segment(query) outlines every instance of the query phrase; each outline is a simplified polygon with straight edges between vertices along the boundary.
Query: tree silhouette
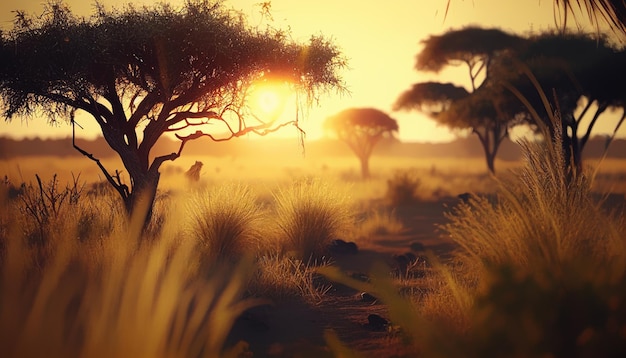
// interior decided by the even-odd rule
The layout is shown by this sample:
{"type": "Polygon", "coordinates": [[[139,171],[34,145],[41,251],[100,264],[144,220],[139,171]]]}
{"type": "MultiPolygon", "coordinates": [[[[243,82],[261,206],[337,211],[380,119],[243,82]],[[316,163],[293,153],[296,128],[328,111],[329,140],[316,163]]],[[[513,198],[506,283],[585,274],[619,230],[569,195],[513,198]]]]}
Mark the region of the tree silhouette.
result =
{"type": "Polygon", "coordinates": [[[398,125],[396,121],[385,113],[379,110],[371,108],[354,108],[344,110],[332,116],[328,117],[324,123],[324,128],[336,134],[338,139],[346,143],[356,155],[360,161],[362,178],[370,178],[369,161],[373,149],[380,140],[398,131],[398,125]]]}
{"type": "Polygon", "coordinates": [[[425,112],[439,123],[455,129],[470,129],[479,139],[484,151],[489,172],[495,173],[495,158],[501,142],[508,137],[508,128],[516,122],[518,111],[509,105],[510,101],[501,97],[506,94],[490,89],[486,84],[482,85],[489,77],[492,64],[502,53],[518,48],[524,44],[525,39],[496,29],[485,29],[472,26],[456,30],[452,30],[441,35],[431,36],[425,40],[423,50],[417,55],[416,70],[438,72],[447,66],[467,65],[471,88],[471,93],[461,87],[448,83],[429,82],[414,84],[411,88],[400,95],[394,106],[395,110],[411,110],[415,109],[425,112]]]}
{"type": "Polygon", "coordinates": [[[626,84],[622,82],[626,75],[626,52],[616,49],[602,36],[580,33],[563,33],[547,32],[529,38],[526,46],[508,58],[504,58],[496,67],[490,81],[514,92],[534,110],[542,123],[552,138],[557,130],[562,141],[567,166],[578,172],[582,171],[582,152],[598,120],[609,109],[622,108],[623,113],[615,128],[615,134],[626,117],[624,102],[626,98],[626,84]],[[549,119],[554,112],[558,114],[556,124],[549,119]],[[589,112],[594,107],[596,112],[589,112]],[[538,85],[532,83],[533,78],[538,85]],[[591,119],[587,119],[590,113],[591,119]]]}
{"type": "Polygon", "coordinates": [[[337,73],[344,65],[343,57],[334,45],[322,37],[312,37],[307,44],[294,43],[284,32],[270,28],[261,30],[247,25],[242,15],[226,8],[220,2],[191,0],[178,9],[165,4],[137,9],[130,6],[120,11],[97,7],[95,15],[88,19],[78,18],[61,2],[49,2],[43,15],[34,18],[18,11],[13,29],[2,34],[0,89],[5,119],[9,120],[16,115],[30,116],[44,114],[52,121],[63,119],[74,121],[76,112],[85,112],[97,122],[107,143],[120,157],[130,180],[128,187],[118,171],[109,172],[97,158],[75,145],[76,149],[95,162],[122,198],[129,212],[135,207],[140,196],[148,198],[150,208],[159,180],[159,168],[163,162],[177,159],[188,141],[205,136],[219,142],[251,133],[265,135],[289,124],[298,125],[298,117],[283,124],[257,117],[246,104],[246,92],[255,82],[272,80],[289,84],[293,89],[304,93],[309,102],[323,91],[342,88],[342,82],[337,73]],[[158,139],[167,133],[172,134],[181,142],[177,152],[161,155],[150,152],[158,139]]]}
{"type": "Polygon", "coordinates": [[[472,91],[477,89],[480,84],[478,80],[481,74],[487,77],[492,58],[502,51],[511,49],[523,44],[524,40],[520,37],[508,33],[498,29],[485,29],[474,26],[469,26],[456,30],[451,30],[441,35],[433,35],[422,42],[424,46],[421,52],[417,55],[415,69],[419,71],[427,71],[436,73],[448,66],[467,65],[472,91]]]}

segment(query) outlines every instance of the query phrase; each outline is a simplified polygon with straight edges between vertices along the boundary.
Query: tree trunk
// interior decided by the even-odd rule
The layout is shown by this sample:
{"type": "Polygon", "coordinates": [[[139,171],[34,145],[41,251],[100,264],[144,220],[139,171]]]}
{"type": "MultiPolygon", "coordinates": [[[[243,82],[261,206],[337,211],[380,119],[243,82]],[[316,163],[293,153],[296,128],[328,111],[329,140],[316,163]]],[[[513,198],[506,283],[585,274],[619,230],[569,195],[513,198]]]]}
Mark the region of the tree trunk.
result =
{"type": "Polygon", "coordinates": [[[487,153],[486,151],[485,155],[486,159],[486,163],[489,171],[491,174],[495,175],[495,160],[496,154],[495,152],[491,153],[487,153]]]}
{"type": "Polygon", "coordinates": [[[152,216],[154,202],[160,177],[160,173],[148,173],[130,178],[133,184],[131,191],[128,197],[124,199],[124,202],[127,213],[132,217],[134,215],[141,215],[136,220],[142,220],[146,226],[150,221],[152,216]]]}
{"type": "Polygon", "coordinates": [[[369,157],[367,156],[361,156],[363,157],[359,157],[361,168],[361,174],[363,179],[368,179],[370,178],[369,161],[369,157]]]}

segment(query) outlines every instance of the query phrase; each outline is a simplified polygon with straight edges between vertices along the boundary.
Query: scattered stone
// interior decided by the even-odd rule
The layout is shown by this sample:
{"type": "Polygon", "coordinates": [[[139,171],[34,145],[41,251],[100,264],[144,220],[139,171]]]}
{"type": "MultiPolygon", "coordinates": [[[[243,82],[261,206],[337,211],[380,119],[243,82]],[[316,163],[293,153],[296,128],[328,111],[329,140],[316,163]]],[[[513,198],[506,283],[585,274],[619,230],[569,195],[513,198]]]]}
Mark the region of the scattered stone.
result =
{"type": "Polygon", "coordinates": [[[338,254],[357,254],[358,252],[358,246],[353,242],[347,242],[341,239],[335,239],[337,240],[333,240],[331,244],[329,250],[330,248],[331,253],[338,254]]]}
{"type": "Polygon", "coordinates": [[[380,316],[376,314],[370,314],[368,317],[368,325],[371,330],[378,331],[383,331],[388,327],[389,323],[387,320],[380,316]]]}
{"type": "Polygon", "coordinates": [[[360,295],[360,298],[362,302],[372,303],[376,303],[377,302],[377,298],[374,296],[366,292],[362,292],[360,295]]]}
{"type": "Polygon", "coordinates": [[[467,192],[465,193],[459,194],[458,197],[462,202],[467,203],[468,203],[472,196],[472,194],[467,192]]]}
{"type": "Polygon", "coordinates": [[[351,279],[352,278],[363,282],[369,282],[370,280],[370,279],[366,274],[358,272],[354,272],[350,274],[351,279]]]}

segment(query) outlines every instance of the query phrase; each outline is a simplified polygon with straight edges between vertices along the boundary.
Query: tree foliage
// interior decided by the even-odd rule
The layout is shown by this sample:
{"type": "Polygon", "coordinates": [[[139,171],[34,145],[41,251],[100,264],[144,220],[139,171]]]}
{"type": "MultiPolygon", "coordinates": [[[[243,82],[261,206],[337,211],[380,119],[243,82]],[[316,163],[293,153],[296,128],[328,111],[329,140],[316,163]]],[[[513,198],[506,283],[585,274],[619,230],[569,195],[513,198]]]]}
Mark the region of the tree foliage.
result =
{"type": "Polygon", "coordinates": [[[465,88],[457,86],[451,83],[427,82],[413,84],[411,88],[402,93],[396,101],[394,105],[394,110],[418,110],[428,112],[431,114],[437,114],[448,109],[452,103],[468,96],[469,94],[465,88]]]}
{"type": "MultiPolygon", "coordinates": [[[[396,104],[396,109],[416,109],[426,112],[438,122],[452,128],[471,128],[480,140],[485,152],[489,169],[493,172],[493,159],[500,143],[508,135],[508,128],[524,121],[538,128],[545,127],[552,138],[558,130],[568,160],[567,165],[578,171],[582,170],[582,151],[600,117],[609,109],[624,108],[626,96],[626,86],[621,79],[626,78],[626,52],[615,47],[604,35],[573,32],[544,32],[523,38],[503,33],[497,36],[498,30],[480,30],[470,27],[430,38],[425,41],[423,52],[419,54],[417,68],[436,71],[447,65],[462,64],[467,65],[473,91],[464,97],[459,89],[458,96],[453,95],[454,86],[449,84],[419,83],[401,95],[396,104]],[[483,41],[490,38],[499,39],[498,43],[485,45],[483,41]],[[484,79],[481,83],[477,82],[479,71],[484,71],[484,79]],[[554,113],[559,113],[558,120],[554,121],[554,113]]],[[[613,137],[626,117],[625,111],[613,131],[613,137]]]]}
{"type": "Polygon", "coordinates": [[[478,137],[485,152],[487,166],[490,172],[495,172],[494,161],[500,144],[508,135],[508,128],[513,124],[517,114],[504,94],[495,90],[486,80],[490,78],[491,68],[500,55],[524,45],[524,39],[497,29],[486,29],[470,26],[457,30],[452,30],[441,35],[433,36],[423,41],[424,47],[417,56],[416,69],[437,72],[447,66],[463,65],[467,67],[471,86],[471,92],[450,83],[427,82],[414,84],[412,88],[402,93],[396,101],[394,109],[419,110],[426,113],[439,123],[455,129],[470,129],[478,137]],[[484,75],[484,80],[479,83],[480,75],[484,75]]]}
{"type": "Polygon", "coordinates": [[[487,72],[492,58],[501,51],[516,47],[523,42],[522,38],[494,28],[486,29],[474,26],[469,26],[456,30],[452,30],[440,35],[433,35],[422,42],[424,46],[421,52],[417,55],[415,69],[421,71],[438,72],[448,66],[455,66],[461,64],[467,65],[471,82],[472,89],[475,90],[478,86],[477,79],[481,72],[487,72]]]}
{"type": "MultiPolygon", "coordinates": [[[[568,166],[577,171],[582,170],[582,152],[598,120],[609,109],[622,108],[622,116],[614,130],[614,136],[626,116],[625,100],[626,96],[626,85],[622,80],[626,75],[626,52],[613,46],[604,36],[582,33],[566,33],[547,32],[529,37],[527,44],[509,57],[503,57],[490,81],[496,86],[515,93],[517,97],[526,101],[539,118],[531,118],[535,124],[546,128],[552,138],[557,130],[560,135],[568,166]],[[557,123],[553,123],[552,117],[554,113],[558,114],[557,123]]],[[[527,113],[531,114],[531,108],[524,108],[527,113]]]]}
{"type": "Polygon", "coordinates": [[[249,88],[260,81],[273,80],[288,84],[310,101],[329,89],[341,89],[343,85],[337,72],[346,65],[338,48],[321,36],[313,36],[308,43],[293,42],[285,32],[269,27],[262,29],[249,26],[242,15],[226,8],[222,3],[206,0],[188,0],[180,9],[163,3],[149,7],[136,8],[129,5],[122,10],[107,10],[100,5],[89,19],[75,17],[67,6],[59,2],[49,2],[42,16],[34,17],[18,12],[13,29],[2,34],[0,86],[4,117],[44,115],[51,120],[65,119],[73,121],[75,112],[85,112],[97,122],[107,143],[121,158],[130,179],[130,187],[124,183],[117,170],[115,175],[109,171],[95,158],[80,148],[76,148],[95,161],[131,210],[139,192],[145,190],[155,191],[159,178],[159,167],[163,162],[178,159],[187,141],[206,136],[214,140],[225,140],[251,133],[264,135],[288,124],[298,124],[298,116],[287,123],[276,123],[255,116],[246,105],[246,95],[249,88]],[[166,133],[174,134],[180,141],[178,152],[161,155],[150,153],[157,140],[166,133]]]}
{"type": "Polygon", "coordinates": [[[359,159],[361,164],[361,172],[364,179],[370,177],[369,164],[369,159],[375,146],[382,139],[391,135],[399,129],[397,121],[385,113],[377,109],[371,108],[351,108],[342,111],[332,116],[328,117],[324,123],[324,128],[335,133],[338,139],[346,143],[356,155],[359,159]]]}

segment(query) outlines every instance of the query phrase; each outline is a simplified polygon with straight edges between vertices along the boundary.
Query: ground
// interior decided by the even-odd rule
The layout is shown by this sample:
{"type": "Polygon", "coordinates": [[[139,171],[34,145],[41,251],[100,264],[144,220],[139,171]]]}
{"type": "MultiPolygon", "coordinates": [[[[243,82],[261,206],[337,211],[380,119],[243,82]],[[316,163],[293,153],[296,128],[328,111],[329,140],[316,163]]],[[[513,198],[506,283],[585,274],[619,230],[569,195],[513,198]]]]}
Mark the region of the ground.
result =
{"type": "MultiPolygon", "coordinates": [[[[384,305],[378,302],[369,302],[362,299],[361,292],[339,284],[333,284],[332,288],[325,294],[320,302],[314,305],[294,301],[280,304],[257,307],[246,312],[237,322],[232,337],[233,341],[241,339],[248,342],[255,357],[290,357],[297,353],[304,356],[318,357],[329,353],[324,348],[324,331],[331,328],[344,344],[367,357],[405,356],[409,354],[403,344],[399,335],[386,329],[374,329],[368,322],[368,315],[373,314],[389,319],[384,305]]],[[[366,275],[374,262],[384,262],[392,268],[396,266],[393,255],[402,255],[408,252],[422,253],[411,249],[411,244],[420,243],[424,246],[424,250],[430,250],[443,259],[447,259],[454,248],[454,243],[447,239],[438,229],[437,225],[445,222],[444,212],[457,203],[458,199],[454,197],[434,201],[418,202],[396,208],[395,213],[407,229],[404,233],[396,235],[378,235],[362,242],[356,254],[333,254],[333,265],[340,267],[344,272],[355,277],[366,275]]]]}

